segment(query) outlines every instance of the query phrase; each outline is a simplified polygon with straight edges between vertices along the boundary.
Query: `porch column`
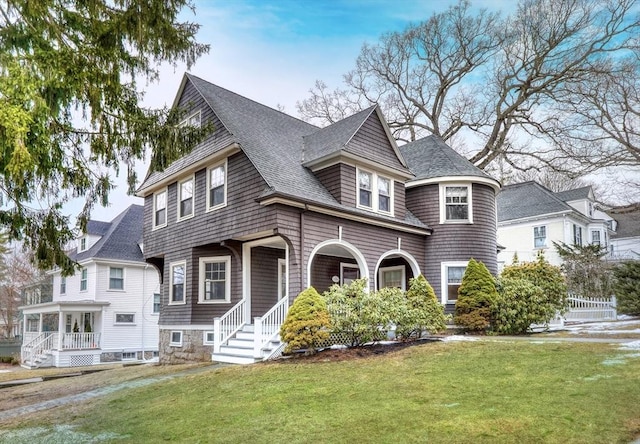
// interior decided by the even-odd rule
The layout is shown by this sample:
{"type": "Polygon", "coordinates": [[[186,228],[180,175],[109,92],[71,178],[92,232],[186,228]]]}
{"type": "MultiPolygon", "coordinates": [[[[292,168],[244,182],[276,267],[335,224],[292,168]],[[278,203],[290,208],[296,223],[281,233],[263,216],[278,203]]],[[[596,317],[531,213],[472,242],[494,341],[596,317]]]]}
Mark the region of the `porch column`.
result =
{"type": "Polygon", "coordinates": [[[23,313],[23,327],[22,338],[23,344],[25,339],[27,331],[27,319],[28,315],[23,313]]]}
{"type": "Polygon", "coordinates": [[[40,335],[43,331],[43,313],[39,313],[38,315],[39,317],[39,321],[38,332],[40,335]]]}
{"type": "Polygon", "coordinates": [[[57,350],[62,350],[63,339],[64,321],[63,312],[59,310],[58,315],[59,313],[58,338],[57,350]]]}

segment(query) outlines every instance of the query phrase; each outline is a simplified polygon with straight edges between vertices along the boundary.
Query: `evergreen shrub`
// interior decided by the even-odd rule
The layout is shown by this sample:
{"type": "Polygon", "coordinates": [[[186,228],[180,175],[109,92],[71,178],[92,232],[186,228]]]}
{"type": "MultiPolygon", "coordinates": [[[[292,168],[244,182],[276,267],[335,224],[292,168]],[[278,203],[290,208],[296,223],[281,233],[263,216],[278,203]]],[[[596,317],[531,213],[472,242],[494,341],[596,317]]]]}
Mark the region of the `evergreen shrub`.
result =
{"type": "Polygon", "coordinates": [[[280,331],[281,340],[287,344],[285,348],[285,353],[290,353],[296,350],[306,349],[308,353],[314,353],[318,345],[329,337],[330,320],[325,301],[322,297],[313,287],[309,287],[297,296],[289,310],[280,331]]]}
{"type": "Polygon", "coordinates": [[[619,313],[635,316],[640,316],[640,261],[629,261],[618,265],[614,269],[614,278],[615,276],[614,290],[617,300],[617,308],[619,313]]]}
{"type": "Polygon", "coordinates": [[[455,305],[454,322],[457,326],[461,327],[467,331],[474,332],[481,332],[486,330],[490,325],[491,313],[492,307],[498,297],[494,278],[483,263],[471,258],[467,266],[458,291],[458,298],[455,305]]]}
{"type": "Polygon", "coordinates": [[[433,333],[437,333],[446,329],[446,322],[447,318],[444,312],[444,308],[438,301],[432,287],[422,274],[417,277],[410,280],[410,287],[405,295],[403,303],[399,304],[399,309],[396,314],[396,336],[402,340],[406,340],[420,338],[424,332],[433,333]]]}
{"type": "Polygon", "coordinates": [[[501,278],[498,283],[498,297],[492,308],[492,329],[495,333],[511,335],[526,334],[532,324],[543,324],[549,321],[549,314],[547,310],[544,291],[538,286],[525,279],[517,278],[501,278]]]}

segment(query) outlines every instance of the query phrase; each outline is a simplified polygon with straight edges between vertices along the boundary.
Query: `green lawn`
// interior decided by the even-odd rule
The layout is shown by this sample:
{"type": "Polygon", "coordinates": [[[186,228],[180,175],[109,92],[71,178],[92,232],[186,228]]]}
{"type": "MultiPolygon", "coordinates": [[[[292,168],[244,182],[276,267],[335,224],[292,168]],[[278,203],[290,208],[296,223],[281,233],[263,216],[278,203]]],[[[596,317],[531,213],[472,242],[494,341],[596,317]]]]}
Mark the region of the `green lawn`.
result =
{"type": "Polygon", "coordinates": [[[426,343],[390,354],[352,361],[307,363],[299,361],[224,368],[110,396],[91,403],[88,408],[75,407],[71,412],[61,411],[27,424],[45,426],[47,421],[74,425],[76,430],[95,435],[118,437],[113,442],[138,442],[295,443],[299,442],[330,443],[419,443],[486,442],[531,443],[546,442],[569,443],[629,443],[640,431],[640,353],[602,344],[505,342],[426,343]]]}

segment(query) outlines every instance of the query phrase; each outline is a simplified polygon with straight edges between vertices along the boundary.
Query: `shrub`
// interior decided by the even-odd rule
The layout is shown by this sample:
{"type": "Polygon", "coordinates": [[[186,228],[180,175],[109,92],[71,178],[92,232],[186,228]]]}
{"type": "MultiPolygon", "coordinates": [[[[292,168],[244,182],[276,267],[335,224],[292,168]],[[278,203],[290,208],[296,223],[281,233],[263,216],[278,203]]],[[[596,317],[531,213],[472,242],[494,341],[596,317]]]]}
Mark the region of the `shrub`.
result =
{"type": "Polygon", "coordinates": [[[486,330],[490,324],[491,309],[497,297],[497,293],[494,279],[484,264],[472,258],[467,265],[461,284],[458,291],[458,298],[455,305],[454,320],[455,324],[463,328],[468,331],[477,332],[486,330]]]}
{"type": "Polygon", "coordinates": [[[583,245],[570,245],[554,242],[555,247],[563,261],[561,268],[566,278],[568,292],[585,297],[599,297],[608,296],[613,293],[613,268],[612,264],[602,259],[608,254],[607,248],[597,244],[583,245]]]}
{"type": "Polygon", "coordinates": [[[399,309],[396,313],[396,336],[400,339],[405,340],[421,337],[424,332],[437,333],[446,329],[446,317],[444,313],[444,308],[437,300],[434,290],[423,275],[410,279],[410,287],[406,294],[403,303],[399,304],[399,309]]]}
{"type": "Polygon", "coordinates": [[[523,334],[527,332],[532,324],[541,324],[546,323],[550,320],[548,310],[545,304],[545,295],[543,290],[538,286],[525,279],[517,278],[501,278],[498,282],[498,297],[492,308],[492,330],[499,334],[523,334]]]}
{"type": "Polygon", "coordinates": [[[544,298],[541,303],[545,311],[545,323],[554,318],[556,314],[565,312],[567,308],[567,287],[560,268],[552,265],[546,260],[543,254],[539,253],[535,262],[527,262],[506,266],[501,273],[501,278],[514,279],[524,279],[528,281],[532,284],[541,288],[544,294],[544,298]]]}
{"type": "Polygon", "coordinates": [[[614,287],[615,294],[617,298],[617,308],[620,313],[630,315],[636,316],[640,315],[640,261],[630,261],[617,265],[614,269],[615,282],[614,287]]]}
{"type": "Polygon", "coordinates": [[[314,353],[319,343],[327,339],[329,335],[328,329],[330,326],[329,314],[324,300],[320,295],[313,287],[309,287],[298,295],[294,301],[288,312],[285,320],[281,327],[280,334],[282,341],[286,343],[285,353],[290,353],[295,350],[307,349],[309,353],[314,353]]]}

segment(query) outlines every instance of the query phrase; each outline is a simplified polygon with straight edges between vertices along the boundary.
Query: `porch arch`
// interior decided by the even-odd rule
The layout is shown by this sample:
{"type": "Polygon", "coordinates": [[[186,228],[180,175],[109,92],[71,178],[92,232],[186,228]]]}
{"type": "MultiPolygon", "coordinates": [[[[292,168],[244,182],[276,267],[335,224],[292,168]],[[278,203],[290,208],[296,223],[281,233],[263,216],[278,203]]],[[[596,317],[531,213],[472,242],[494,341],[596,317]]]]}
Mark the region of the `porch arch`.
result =
{"type": "Polygon", "coordinates": [[[385,259],[392,257],[400,257],[407,261],[412,271],[414,277],[418,277],[421,273],[419,265],[417,261],[414,256],[407,252],[403,250],[399,249],[390,250],[382,254],[378,260],[376,264],[374,278],[374,288],[377,289],[378,287],[378,273],[380,266],[385,259]]]}
{"type": "Polygon", "coordinates": [[[367,285],[364,290],[368,290],[371,281],[370,280],[369,270],[365,259],[362,253],[354,246],[348,242],[340,239],[329,239],[321,242],[315,246],[311,252],[307,263],[306,286],[308,289],[311,285],[311,272],[313,260],[317,254],[322,252],[323,249],[328,250],[332,247],[338,247],[343,249],[350,254],[356,262],[360,271],[361,278],[367,279],[367,285]]]}

